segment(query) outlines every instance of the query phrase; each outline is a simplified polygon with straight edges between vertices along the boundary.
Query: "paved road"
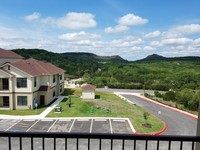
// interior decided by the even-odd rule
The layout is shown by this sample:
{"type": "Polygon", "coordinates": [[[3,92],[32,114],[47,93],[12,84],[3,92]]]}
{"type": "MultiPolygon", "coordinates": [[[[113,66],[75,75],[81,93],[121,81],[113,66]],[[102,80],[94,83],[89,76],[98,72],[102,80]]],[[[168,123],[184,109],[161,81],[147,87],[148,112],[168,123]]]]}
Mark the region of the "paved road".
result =
{"type": "Polygon", "coordinates": [[[136,96],[130,95],[121,95],[124,97],[130,100],[136,104],[137,105],[142,107],[161,119],[166,122],[167,126],[167,130],[163,133],[166,135],[196,135],[197,122],[198,121],[190,117],[175,111],[169,109],[155,104],[140,98],[136,96]],[[159,116],[158,111],[162,112],[161,113],[159,116]]]}
{"type": "MultiPolygon", "coordinates": [[[[127,95],[121,95],[130,100],[137,105],[142,107],[156,116],[160,118],[164,121],[165,121],[167,125],[167,130],[162,134],[169,135],[196,135],[197,122],[198,121],[194,119],[178,112],[171,110],[167,108],[162,107],[148,101],[142,99],[136,96],[125,94],[127,95]],[[161,115],[158,115],[158,111],[161,111],[161,115]]],[[[143,94],[144,92],[144,90],[136,90],[118,89],[110,89],[100,88],[96,91],[108,92],[110,93],[117,92],[136,93],[143,94]]],[[[152,94],[155,92],[151,90],[146,90],[145,92],[151,94],[152,94]]]]}
{"type": "MultiPolygon", "coordinates": [[[[107,88],[109,89],[103,88],[97,88],[96,91],[105,92],[111,93],[118,92],[125,92],[136,93],[143,94],[144,92],[144,90],[139,90],[125,89],[113,89],[107,88]]],[[[145,90],[145,93],[152,94],[155,92],[152,90],[145,90]]],[[[163,93],[162,90],[161,93],[163,93]]]]}

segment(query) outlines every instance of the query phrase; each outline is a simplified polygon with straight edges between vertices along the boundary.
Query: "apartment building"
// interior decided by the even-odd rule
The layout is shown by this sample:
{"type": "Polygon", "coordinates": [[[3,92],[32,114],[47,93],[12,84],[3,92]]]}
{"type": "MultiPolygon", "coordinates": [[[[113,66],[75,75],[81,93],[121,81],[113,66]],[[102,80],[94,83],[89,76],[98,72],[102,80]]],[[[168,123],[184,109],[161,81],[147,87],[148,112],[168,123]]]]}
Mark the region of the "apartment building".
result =
{"type": "Polygon", "coordinates": [[[46,105],[48,104],[64,91],[64,70],[61,69],[52,64],[30,58],[26,60],[20,60],[8,63],[3,64],[0,68],[0,109],[7,109],[11,110],[16,109],[33,109],[37,105],[46,105]]]}
{"type": "Polygon", "coordinates": [[[12,51],[8,50],[5,50],[0,48],[0,66],[8,62],[13,62],[18,60],[23,59],[23,57],[17,54],[12,51]]]}

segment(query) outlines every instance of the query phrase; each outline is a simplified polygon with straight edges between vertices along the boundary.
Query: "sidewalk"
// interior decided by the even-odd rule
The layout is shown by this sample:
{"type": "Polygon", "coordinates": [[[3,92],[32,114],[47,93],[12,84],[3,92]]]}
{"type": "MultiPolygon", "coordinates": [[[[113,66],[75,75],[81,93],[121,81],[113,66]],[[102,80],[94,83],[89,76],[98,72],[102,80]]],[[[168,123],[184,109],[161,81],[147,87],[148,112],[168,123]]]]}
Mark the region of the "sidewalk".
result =
{"type": "Polygon", "coordinates": [[[58,99],[47,108],[39,115],[32,115],[22,116],[6,115],[0,114],[0,119],[42,119],[46,117],[61,101],[65,98],[67,98],[67,96],[59,96],[58,99]]]}

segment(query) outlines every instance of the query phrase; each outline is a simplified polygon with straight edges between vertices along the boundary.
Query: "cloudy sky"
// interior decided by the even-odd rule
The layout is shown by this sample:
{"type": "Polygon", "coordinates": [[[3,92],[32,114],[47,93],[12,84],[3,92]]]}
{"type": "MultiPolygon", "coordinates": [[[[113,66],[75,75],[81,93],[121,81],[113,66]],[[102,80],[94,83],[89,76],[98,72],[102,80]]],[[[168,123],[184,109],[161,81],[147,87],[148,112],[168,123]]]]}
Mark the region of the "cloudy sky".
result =
{"type": "Polygon", "coordinates": [[[200,0],[194,0],[113,0],[45,0],[0,0],[0,47],[5,49],[22,48],[40,48],[59,53],[62,52],[89,52],[101,55],[119,55],[124,58],[130,60],[135,60],[143,58],[150,54],[156,53],[167,57],[184,56],[200,56],[200,0]]]}

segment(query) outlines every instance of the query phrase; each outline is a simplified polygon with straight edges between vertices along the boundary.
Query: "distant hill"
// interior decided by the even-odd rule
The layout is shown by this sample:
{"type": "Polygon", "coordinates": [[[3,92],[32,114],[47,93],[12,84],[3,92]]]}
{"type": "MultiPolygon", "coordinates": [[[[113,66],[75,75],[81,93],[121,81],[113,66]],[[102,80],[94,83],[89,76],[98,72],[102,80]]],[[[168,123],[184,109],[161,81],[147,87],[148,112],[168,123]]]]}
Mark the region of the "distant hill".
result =
{"type": "Polygon", "coordinates": [[[160,55],[155,54],[151,54],[153,55],[150,55],[143,59],[135,61],[136,62],[149,62],[164,61],[200,61],[200,57],[196,56],[192,56],[178,57],[164,57],[160,55]]]}
{"type": "Polygon", "coordinates": [[[119,56],[100,56],[90,53],[58,53],[50,52],[46,50],[40,49],[14,49],[13,51],[18,54],[24,57],[25,58],[29,58],[31,57],[40,60],[50,62],[59,67],[65,70],[66,70],[66,74],[68,74],[72,77],[70,78],[82,77],[83,75],[88,73],[89,74],[95,73],[100,67],[101,69],[101,65],[105,63],[124,63],[128,62],[119,56]]]}
{"type": "Polygon", "coordinates": [[[151,54],[153,55],[150,55],[143,59],[137,61],[155,61],[162,60],[166,60],[167,58],[160,55],[155,54],[151,54]]]}
{"type": "Polygon", "coordinates": [[[26,58],[28,58],[32,57],[38,59],[39,59],[38,56],[46,61],[54,61],[53,58],[59,57],[61,60],[61,58],[70,59],[78,59],[91,60],[96,62],[100,62],[109,63],[107,62],[116,63],[126,62],[128,61],[124,59],[117,55],[111,56],[99,56],[92,53],[80,52],[74,52],[58,53],[50,52],[46,50],[42,49],[14,49],[13,51],[22,56],[26,58]]]}
{"type": "Polygon", "coordinates": [[[42,49],[14,49],[13,51],[22,56],[25,58],[28,58],[33,57],[33,58],[45,61],[54,63],[58,61],[60,61],[64,62],[69,61],[69,60],[74,62],[79,61],[88,61],[98,63],[118,63],[137,62],[147,62],[166,61],[200,61],[200,57],[196,56],[175,57],[164,57],[160,55],[156,54],[153,54],[146,57],[146,58],[134,61],[128,61],[124,59],[118,55],[110,56],[99,56],[95,54],[91,53],[83,52],[75,52],[57,53],[52,52],[42,49]]]}
{"type": "Polygon", "coordinates": [[[121,62],[127,62],[127,60],[125,60],[119,56],[118,55],[110,56],[99,56],[92,53],[80,52],[69,52],[65,53],[60,54],[64,57],[71,57],[79,59],[88,59],[92,60],[91,59],[98,62],[110,62],[114,63],[121,62]]]}

